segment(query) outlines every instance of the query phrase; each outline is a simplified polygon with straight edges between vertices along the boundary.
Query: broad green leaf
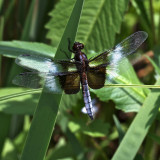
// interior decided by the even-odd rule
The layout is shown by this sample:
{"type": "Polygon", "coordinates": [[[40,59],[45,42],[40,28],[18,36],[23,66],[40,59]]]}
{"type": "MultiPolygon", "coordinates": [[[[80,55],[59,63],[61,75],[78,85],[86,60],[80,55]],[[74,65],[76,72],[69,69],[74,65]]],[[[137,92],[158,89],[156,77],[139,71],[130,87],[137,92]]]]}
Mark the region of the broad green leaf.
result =
{"type": "Polygon", "coordinates": [[[72,149],[70,145],[71,144],[67,144],[57,149],[52,152],[52,156],[51,154],[50,157],[46,160],[60,159],[62,159],[68,157],[74,157],[74,154],[72,149]]]}
{"type": "MultiPolygon", "coordinates": [[[[129,128],[116,152],[113,157],[112,160],[133,160],[137,153],[145,137],[148,132],[150,127],[155,119],[158,112],[160,101],[160,93],[158,89],[152,89],[152,90],[148,95],[143,104],[143,105],[133,121],[129,128]]],[[[160,80],[158,80],[156,84],[160,84],[160,80]]]]}
{"type": "MultiPolygon", "coordinates": [[[[63,94],[60,106],[62,109],[71,109],[72,106],[77,106],[77,101],[82,98],[81,90],[78,94],[66,95],[68,94],[63,94]]],[[[66,113],[66,110],[65,111],[66,113]]]]}
{"type": "MultiPolygon", "coordinates": [[[[102,50],[107,49],[114,45],[115,38],[115,34],[119,32],[120,30],[121,23],[123,19],[124,13],[125,12],[128,5],[129,0],[118,0],[120,1],[114,0],[111,1],[107,0],[86,0],[84,6],[84,7],[81,18],[77,36],[76,41],[80,41],[84,43],[86,46],[87,50],[104,51],[102,50]]],[[[46,27],[49,31],[48,32],[47,37],[52,40],[52,45],[57,46],[60,40],[61,34],[62,36],[67,21],[71,12],[74,2],[74,0],[61,0],[56,6],[56,7],[50,14],[51,18],[49,22],[46,26],[46,27]],[[63,12],[62,10],[63,7],[63,12]]]]}
{"type": "Polygon", "coordinates": [[[50,154],[47,158],[47,160],[60,159],[68,157],[74,157],[74,154],[70,144],[62,144],[64,145],[57,146],[53,149],[49,151],[49,155],[50,154]]]}
{"type": "Polygon", "coordinates": [[[16,149],[12,141],[8,139],[6,139],[4,148],[2,154],[2,158],[0,159],[4,160],[11,159],[18,160],[18,157],[16,149]]]}
{"type": "MultiPolygon", "coordinates": [[[[23,88],[4,88],[0,90],[0,111],[1,111],[8,114],[26,114],[33,115],[36,105],[38,102],[39,97],[42,90],[40,89],[34,89],[30,90],[23,88]]],[[[60,106],[60,112],[66,112],[66,109],[71,109],[72,106],[76,106],[79,99],[81,99],[82,95],[81,92],[80,94],[70,95],[63,95],[60,106]]]]}
{"type": "Polygon", "coordinates": [[[109,124],[107,123],[105,123],[99,120],[96,120],[91,123],[88,125],[87,126],[86,121],[79,118],[76,119],[76,118],[72,121],[73,120],[69,121],[68,125],[70,130],[71,130],[71,132],[75,133],[79,132],[83,132],[83,133],[92,137],[102,137],[106,136],[106,135],[109,130],[109,124]]]}
{"type": "Polygon", "coordinates": [[[1,89],[0,92],[1,97],[0,98],[0,111],[5,113],[12,114],[27,114],[32,115],[34,113],[36,105],[38,101],[40,95],[40,91],[33,92],[32,90],[28,91],[27,89],[21,88],[3,88],[5,89],[1,89]],[[9,95],[7,94],[10,93],[9,95]]]}
{"type": "MultiPolygon", "coordinates": [[[[78,144],[74,142],[73,139],[69,140],[69,142],[66,142],[66,140],[65,140],[62,138],[61,138],[58,143],[55,147],[50,149],[49,152],[49,153],[46,159],[48,160],[59,159],[65,159],[67,157],[73,159],[73,157],[75,157],[79,159],[78,157],[80,156],[77,154],[76,153],[74,150],[74,149],[78,149],[80,148],[76,147],[73,148],[72,144],[70,143],[72,140],[72,143],[75,143],[76,146],[78,144]]],[[[79,150],[81,158],[83,156],[82,153],[84,154],[84,150],[83,152],[81,149],[79,150]]],[[[72,133],[71,135],[73,135],[72,133]]],[[[70,138],[72,138],[71,136],[70,138]]]]}
{"type": "Polygon", "coordinates": [[[105,123],[99,120],[97,120],[95,121],[85,128],[83,131],[84,134],[94,137],[101,137],[106,136],[106,135],[109,131],[110,126],[109,125],[108,123],[105,123]]]}
{"type": "Polygon", "coordinates": [[[24,54],[28,54],[39,55],[48,57],[53,58],[55,54],[56,48],[54,48],[48,45],[42,43],[32,42],[16,41],[1,41],[0,44],[0,54],[7,57],[15,58],[19,55],[24,54]]]}

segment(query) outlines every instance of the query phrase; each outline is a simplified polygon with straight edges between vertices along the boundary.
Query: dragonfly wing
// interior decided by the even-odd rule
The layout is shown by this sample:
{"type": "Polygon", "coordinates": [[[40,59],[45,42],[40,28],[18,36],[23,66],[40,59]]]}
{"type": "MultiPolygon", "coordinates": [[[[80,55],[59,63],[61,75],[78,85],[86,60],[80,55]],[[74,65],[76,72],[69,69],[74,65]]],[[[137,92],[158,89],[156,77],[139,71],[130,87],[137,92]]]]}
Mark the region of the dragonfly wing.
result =
{"type": "Polygon", "coordinates": [[[108,65],[112,63],[116,64],[120,62],[123,58],[135,52],[136,49],[145,41],[148,36],[149,35],[145,32],[143,31],[140,31],[136,32],[125,39],[120,43],[113,48],[103,53],[97,55],[89,60],[89,64],[92,68],[93,67],[100,65],[108,65]]]}
{"type": "Polygon", "coordinates": [[[125,66],[125,60],[126,56],[127,56],[135,52],[138,47],[145,41],[148,35],[146,32],[140,31],[138,32],[137,32],[128,37],[120,43],[119,44],[115,46],[115,48],[111,50],[108,54],[108,64],[106,65],[107,73],[107,79],[109,83],[111,83],[115,82],[114,79],[119,77],[120,67],[121,66],[125,66]]]}
{"type": "MultiPolygon", "coordinates": [[[[100,67],[103,71],[105,67],[106,69],[106,80],[108,84],[113,83],[115,83],[115,78],[119,77],[119,65],[123,65],[125,57],[135,52],[136,49],[145,41],[147,37],[147,33],[142,31],[140,31],[133,34],[125,39],[120,43],[114,47],[114,48],[99,55],[90,59],[89,62],[90,68],[96,69],[94,70],[100,71],[100,67]]],[[[98,80],[100,77],[101,81],[103,78],[101,78],[103,74],[104,71],[100,74],[96,76],[96,73],[94,73],[95,79],[98,81],[94,84],[92,82],[92,86],[89,86],[94,89],[96,89],[96,83],[100,86],[100,84],[104,84],[103,85],[105,84],[98,80]],[[98,83],[99,81],[100,83],[99,85],[98,83]]],[[[92,75],[94,74],[89,74],[92,75]]],[[[98,87],[100,88],[102,87],[98,87]]]]}
{"type": "Polygon", "coordinates": [[[122,41],[122,42],[115,46],[115,48],[114,48],[109,52],[108,57],[109,63],[112,64],[112,63],[116,64],[120,62],[122,60],[127,56],[135,52],[138,47],[145,41],[148,36],[149,35],[145,32],[143,31],[139,31],[131,35],[122,41]]]}
{"type": "Polygon", "coordinates": [[[95,89],[99,89],[103,87],[105,82],[106,76],[106,67],[90,67],[87,73],[88,84],[90,88],[95,89]]]}
{"type": "Polygon", "coordinates": [[[67,60],[63,61],[54,61],[48,58],[36,55],[21,55],[17,57],[15,63],[31,71],[42,72],[49,72],[53,73],[64,72],[68,70],[73,71],[77,70],[76,69],[76,65],[80,64],[78,62],[66,61],[67,60]]]}
{"type": "Polygon", "coordinates": [[[62,89],[58,81],[58,77],[54,76],[52,75],[54,74],[49,73],[47,73],[43,72],[45,73],[33,72],[24,72],[26,73],[21,73],[14,78],[12,82],[14,84],[19,86],[23,86],[23,87],[36,89],[41,88],[43,87],[44,83],[46,84],[45,87],[45,91],[47,92],[58,93],[62,93],[62,89]]]}
{"type": "Polygon", "coordinates": [[[56,75],[52,74],[54,73],[30,72],[24,72],[26,73],[21,73],[14,78],[12,82],[16,85],[21,86],[28,88],[34,88],[32,89],[42,88],[44,84],[45,90],[47,92],[58,93],[62,93],[63,89],[64,90],[66,94],[73,94],[77,93],[80,89],[80,80],[79,75],[78,73],[66,72],[62,72],[56,75]]]}
{"type": "Polygon", "coordinates": [[[47,77],[46,73],[43,73],[41,76],[39,72],[24,72],[26,73],[21,73],[15,77],[12,81],[13,84],[20,86],[27,87],[27,88],[31,88],[35,89],[40,88],[43,86],[44,82],[44,77],[47,77]]]}
{"type": "Polygon", "coordinates": [[[79,92],[80,88],[80,76],[78,72],[68,72],[68,74],[65,74],[59,75],[59,80],[61,87],[64,91],[66,94],[75,94],[79,92]]]}

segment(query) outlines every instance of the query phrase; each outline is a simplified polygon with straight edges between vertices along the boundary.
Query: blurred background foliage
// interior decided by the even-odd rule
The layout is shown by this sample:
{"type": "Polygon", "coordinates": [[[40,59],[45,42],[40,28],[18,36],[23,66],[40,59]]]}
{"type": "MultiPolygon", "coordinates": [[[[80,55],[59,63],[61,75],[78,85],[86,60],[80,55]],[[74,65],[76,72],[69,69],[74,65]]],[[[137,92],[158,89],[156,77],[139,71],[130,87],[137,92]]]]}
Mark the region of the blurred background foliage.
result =
{"type": "MultiPolygon", "coordinates": [[[[25,140],[32,121],[32,117],[39,99],[41,90],[32,91],[12,85],[12,79],[19,73],[24,70],[14,63],[14,58],[21,54],[39,54],[48,57],[53,58],[64,31],[66,25],[75,2],[75,0],[16,0],[0,0],[0,88],[0,154],[2,160],[10,159],[15,160],[19,159],[22,152],[25,140]]],[[[111,159],[119,145],[120,142],[135,116],[143,104],[151,89],[141,88],[106,88],[96,91],[91,90],[92,99],[95,99],[95,104],[97,111],[94,122],[90,122],[87,116],[80,111],[84,105],[81,92],[76,95],[65,95],[61,102],[57,120],[46,156],[47,160],[63,159],[67,160],[78,159],[111,159]]],[[[125,66],[121,66],[121,74],[126,80],[123,84],[149,84],[153,85],[158,80],[160,72],[160,58],[159,54],[160,50],[160,0],[154,0],[86,0],[83,9],[77,34],[76,40],[85,43],[85,52],[89,57],[101,52],[112,47],[131,34],[137,31],[142,30],[148,32],[148,39],[133,56],[129,57],[132,65],[126,61],[125,66]]],[[[135,159],[155,160],[160,158],[160,149],[159,145],[160,141],[159,135],[160,131],[158,127],[159,123],[159,113],[140,148],[135,159]]]]}

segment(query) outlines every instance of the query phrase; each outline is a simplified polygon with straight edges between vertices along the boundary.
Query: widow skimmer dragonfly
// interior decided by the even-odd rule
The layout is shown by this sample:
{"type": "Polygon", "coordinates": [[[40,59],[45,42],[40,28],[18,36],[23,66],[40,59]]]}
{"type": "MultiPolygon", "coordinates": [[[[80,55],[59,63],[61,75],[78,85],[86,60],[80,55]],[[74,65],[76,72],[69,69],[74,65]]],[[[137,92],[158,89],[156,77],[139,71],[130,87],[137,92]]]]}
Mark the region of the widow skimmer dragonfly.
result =
{"type": "Polygon", "coordinates": [[[71,60],[64,60],[54,61],[48,58],[43,57],[35,55],[21,55],[17,57],[15,62],[19,65],[29,70],[30,72],[21,73],[13,79],[13,83],[17,85],[35,89],[42,87],[43,84],[45,84],[45,89],[47,92],[60,93],[64,90],[65,94],[75,94],[79,92],[80,88],[80,84],[81,82],[83,96],[86,110],[90,118],[93,119],[93,115],[91,98],[89,90],[89,87],[93,89],[99,89],[105,86],[105,81],[109,81],[117,75],[118,69],[118,64],[127,56],[131,54],[145,41],[148,36],[146,32],[142,31],[138,31],[131,35],[125,39],[120,43],[111,49],[95,56],[89,59],[88,60],[87,56],[81,51],[84,47],[83,43],[75,42],[71,50],[69,47],[70,51],[74,53],[74,58],[71,60]],[[108,80],[106,76],[110,78],[108,80]]]}

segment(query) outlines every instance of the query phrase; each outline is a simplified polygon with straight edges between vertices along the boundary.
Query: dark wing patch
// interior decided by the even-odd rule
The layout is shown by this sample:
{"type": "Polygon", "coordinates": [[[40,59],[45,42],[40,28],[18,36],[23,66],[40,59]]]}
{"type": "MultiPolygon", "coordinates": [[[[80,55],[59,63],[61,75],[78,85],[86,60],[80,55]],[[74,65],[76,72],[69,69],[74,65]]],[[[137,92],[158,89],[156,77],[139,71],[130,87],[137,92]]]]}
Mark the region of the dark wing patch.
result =
{"type": "Polygon", "coordinates": [[[103,87],[105,82],[106,76],[106,66],[102,67],[94,67],[92,68],[90,67],[87,73],[88,84],[90,88],[95,89],[99,89],[103,87]]]}
{"type": "Polygon", "coordinates": [[[77,72],[72,73],[68,72],[68,74],[60,75],[58,76],[59,78],[60,83],[62,88],[66,94],[75,94],[79,92],[80,88],[80,77],[78,72],[76,73],[77,72]]]}

